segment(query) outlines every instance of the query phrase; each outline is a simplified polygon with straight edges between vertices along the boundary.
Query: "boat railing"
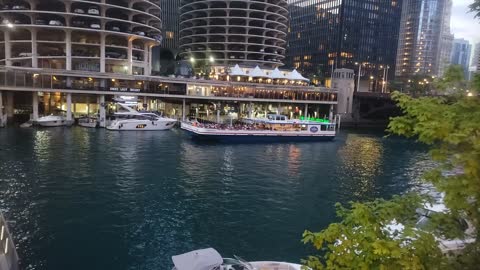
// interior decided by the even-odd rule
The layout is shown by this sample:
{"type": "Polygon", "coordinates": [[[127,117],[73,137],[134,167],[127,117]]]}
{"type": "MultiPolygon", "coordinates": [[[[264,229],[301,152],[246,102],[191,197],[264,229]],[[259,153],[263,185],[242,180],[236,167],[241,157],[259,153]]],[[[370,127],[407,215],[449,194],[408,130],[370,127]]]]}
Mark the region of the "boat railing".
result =
{"type": "Polygon", "coordinates": [[[8,225],[2,213],[0,213],[0,270],[19,270],[18,263],[18,255],[12,238],[8,228],[8,225]]]}

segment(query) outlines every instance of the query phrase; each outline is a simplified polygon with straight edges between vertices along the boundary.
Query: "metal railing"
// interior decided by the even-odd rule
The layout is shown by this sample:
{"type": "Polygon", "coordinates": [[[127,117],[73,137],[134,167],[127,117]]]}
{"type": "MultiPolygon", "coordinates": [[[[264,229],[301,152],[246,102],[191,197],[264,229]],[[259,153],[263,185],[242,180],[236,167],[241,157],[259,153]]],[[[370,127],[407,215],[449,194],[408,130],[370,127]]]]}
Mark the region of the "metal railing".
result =
{"type": "Polygon", "coordinates": [[[18,263],[18,256],[13,240],[9,231],[7,223],[2,213],[0,213],[0,270],[19,270],[18,263]]]}

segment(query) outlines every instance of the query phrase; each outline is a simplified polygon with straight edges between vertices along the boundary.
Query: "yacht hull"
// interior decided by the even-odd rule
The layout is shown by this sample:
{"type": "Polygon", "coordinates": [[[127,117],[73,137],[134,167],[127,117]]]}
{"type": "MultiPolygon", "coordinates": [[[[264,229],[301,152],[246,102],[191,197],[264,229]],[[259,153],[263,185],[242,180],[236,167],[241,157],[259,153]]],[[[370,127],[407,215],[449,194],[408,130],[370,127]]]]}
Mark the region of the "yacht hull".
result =
{"type": "Polygon", "coordinates": [[[46,127],[53,127],[66,126],[70,126],[73,122],[74,121],[62,120],[52,120],[44,121],[40,120],[36,122],[39,126],[46,127]]]}
{"type": "Polygon", "coordinates": [[[106,127],[108,130],[125,131],[155,131],[168,130],[174,127],[176,121],[113,121],[110,125],[106,127]]]}

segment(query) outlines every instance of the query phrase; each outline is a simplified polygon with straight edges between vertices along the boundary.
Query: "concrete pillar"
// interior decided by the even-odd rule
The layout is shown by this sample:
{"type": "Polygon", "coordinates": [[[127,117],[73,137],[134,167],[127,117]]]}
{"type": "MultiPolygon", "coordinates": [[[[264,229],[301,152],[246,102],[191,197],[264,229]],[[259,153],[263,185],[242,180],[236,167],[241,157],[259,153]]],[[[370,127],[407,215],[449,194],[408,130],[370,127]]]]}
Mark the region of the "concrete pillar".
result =
{"type": "Polygon", "coordinates": [[[182,106],[182,121],[185,121],[186,115],[186,101],[187,100],[183,99],[182,106]]]}
{"type": "Polygon", "coordinates": [[[66,96],[67,108],[66,112],[67,110],[67,121],[71,121],[72,119],[72,95],[71,93],[67,93],[66,96]]]}
{"type": "Polygon", "coordinates": [[[308,104],[305,104],[305,110],[304,114],[305,118],[308,118],[308,104]]]}
{"type": "Polygon", "coordinates": [[[14,92],[8,91],[7,90],[6,94],[5,114],[7,114],[3,117],[6,119],[5,124],[7,124],[7,122],[13,118],[14,114],[14,92]]]}
{"type": "Polygon", "coordinates": [[[132,53],[133,47],[132,41],[130,38],[128,41],[128,59],[127,57],[128,64],[127,62],[128,69],[127,73],[128,75],[132,75],[133,73],[133,57],[132,53]]]}
{"type": "Polygon", "coordinates": [[[65,39],[66,43],[66,70],[72,70],[72,51],[71,36],[71,32],[70,30],[66,30],[66,35],[65,39]]]}
{"type": "Polygon", "coordinates": [[[106,63],[105,58],[105,38],[106,38],[104,33],[101,33],[100,40],[100,72],[104,73],[106,69],[105,67],[106,63]]]}
{"type": "Polygon", "coordinates": [[[31,30],[32,48],[31,47],[32,55],[32,66],[33,68],[37,68],[38,66],[38,59],[37,42],[37,31],[36,29],[32,29],[31,30]]]}
{"type": "Polygon", "coordinates": [[[149,45],[145,45],[144,48],[144,75],[149,76],[151,73],[151,65],[152,61],[151,54],[151,46],[149,45]]]}
{"type": "Polygon", "coordinates": [[[5,50],[5,57],[6,61],[5,64],[6,66],[10,66],[12,65],[11,58],[12,58],[11,51],[10,34],[11,33],[7,30],[8,31],[4,31],[5,50]]]}
{"type": "Polygon", "coordinates": [[[32,91],[32,119],[30,120],[36,121],[38,120],[39,114],[38,106],[39,106],[38,96],[38,92],[34,91],[33,93],[32,91]]]}
{"type": "Polygon", "coordinates": [[[143,104],[144,110],[148,110],[148,103],[147,96],[144,96],[143,99],[143,104]]]}
{"type": "Polygon", "coordinates": [[[106,119],[105,102],[105,95],[100,95],[99,100],[99,127],[105,127],[106,125],[106,119]]]}
{"type": "Polygon", "coordinates": [[[330,105],[329,116],[329,121],[332,122],[333,120],[334,109],[334,105],[332,104],[330,105]]]}
{"type": "Polygon", "coordinates": [[[3,107],[3,93],[4,92],[0,91],[0,127],[4,127],[5,126],[5,122],[6,122],[4,118],[3,107]]]}

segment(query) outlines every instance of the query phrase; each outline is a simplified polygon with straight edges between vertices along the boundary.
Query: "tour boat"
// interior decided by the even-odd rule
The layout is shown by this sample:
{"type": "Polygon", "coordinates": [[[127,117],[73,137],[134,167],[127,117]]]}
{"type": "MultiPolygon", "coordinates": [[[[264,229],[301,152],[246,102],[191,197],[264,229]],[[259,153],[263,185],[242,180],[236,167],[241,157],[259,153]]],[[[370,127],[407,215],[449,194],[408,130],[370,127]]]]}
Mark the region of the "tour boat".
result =
{"type": "Polygon", "coordinates": [[[39,117],[36,122],[39,125],[45,127],[53,127],[64,126],[68,126],[72,125],[74,121],[72,120],[67,120],[66,116],[64,115],[66,111],[57,110],[55,114],[47,115],[48,116],[39,117]]]}
{"type": "Polygon", "coordinates": [[[84,127],[90,128],[94,128],[97,127],[98,124],[97,119],[96,117],[82,117],[78,119],[78,125],[84,127]]]}
{"type": "Polygon", "coordinates": [[[123,130],[127,131],[140,130],[152,130],[156,131],[161,130],[167,130],[173,128],[177,120],[160,116],[154,113],[148,112],[139,112],[130,107],[126,105],[121,103],[116,103],[125,111],[115,113],[114,116],[115,119],[106,127],[109,130],[123,130]]]}
{"type": "Polygon", "coordinates": [[[334,139],[336,134],[336,123],[323,119],[317,119],[289,120],[286,116],[280,115],[268,115],[267,118],[253,118],[243,119],[240,124],[232,125],[199,123],[198,121],[184,122],[181,123],[181,128],[191,134],[192,138],[222,141],[227,142],[274,142],[297,141],[326,141],[334,139]]]}
{"type": "Polygon", "coordinates": [[[214,248],[206,248],[185,253],[171,257],[174,264],[173,270],[302,270],[302,265],[286,262],[266,261],[256,261],[248,262],[236,256],[235,259],[231,258],[222,258],[220,254],[214,248]]]}

